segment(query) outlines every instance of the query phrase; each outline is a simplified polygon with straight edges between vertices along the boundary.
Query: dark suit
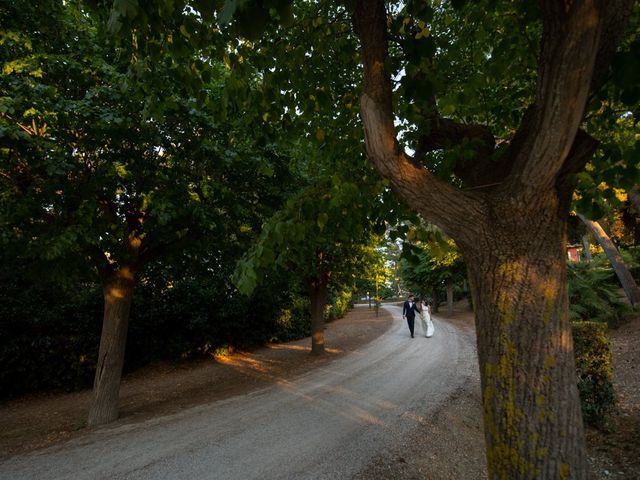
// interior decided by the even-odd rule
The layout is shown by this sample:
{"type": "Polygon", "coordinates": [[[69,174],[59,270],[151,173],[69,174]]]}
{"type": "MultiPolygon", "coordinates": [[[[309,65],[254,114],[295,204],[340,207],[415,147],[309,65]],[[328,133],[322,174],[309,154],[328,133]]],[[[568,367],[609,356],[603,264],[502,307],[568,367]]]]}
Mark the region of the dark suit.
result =
{"type": "Polygon", "coordinates": [[[403,311],[403,316],[405,316],[407,320],[411,335],[413,338],[414,334],[415,316],[418,309],[415,301],[411,306],[408,300],[404,302],[403,311]]]}

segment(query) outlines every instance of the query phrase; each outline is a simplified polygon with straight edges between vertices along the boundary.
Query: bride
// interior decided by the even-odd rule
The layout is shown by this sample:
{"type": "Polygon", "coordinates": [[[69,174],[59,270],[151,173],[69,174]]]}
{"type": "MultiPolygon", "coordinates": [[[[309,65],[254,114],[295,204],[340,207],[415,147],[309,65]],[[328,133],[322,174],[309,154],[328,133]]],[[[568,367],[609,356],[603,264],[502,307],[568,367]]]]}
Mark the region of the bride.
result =
{"type": "Polygon", "coordinates": [[[431,317],[431,307],[430,303],[423,299],[422,304],[422,308],[420,312],[420,316],[423,329],[424,333],[427,338],[432,337],[434,333],[434,326],[431,317]]]}

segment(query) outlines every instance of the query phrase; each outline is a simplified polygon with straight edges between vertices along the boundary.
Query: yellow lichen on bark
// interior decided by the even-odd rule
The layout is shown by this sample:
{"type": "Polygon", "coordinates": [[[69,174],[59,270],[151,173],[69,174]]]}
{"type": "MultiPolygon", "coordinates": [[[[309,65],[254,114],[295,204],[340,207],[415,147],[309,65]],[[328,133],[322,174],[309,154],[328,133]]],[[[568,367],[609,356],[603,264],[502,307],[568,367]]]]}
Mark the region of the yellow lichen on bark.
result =
{"type": "Polygon", "coordinates": [[[485,387],[483,393],[483,402],[485,421],[485,425],[492,439],[487,448],[487,460],[493,467],[491,471],[500,472],[500,478],[509,478],[515,468],[522,474],[532,467],[521,454],[523,443],[520,430],[520,425],[523,418],[523,412],[516,404],[516,386],[513,373],[518,364],[517,349],[504,333],[499,338],[503,353],[498,363],[494,364],[489,363],[485,365],[485,387]],[[495,407],[500,407],[497,417],[494,413],[495,407]]]}

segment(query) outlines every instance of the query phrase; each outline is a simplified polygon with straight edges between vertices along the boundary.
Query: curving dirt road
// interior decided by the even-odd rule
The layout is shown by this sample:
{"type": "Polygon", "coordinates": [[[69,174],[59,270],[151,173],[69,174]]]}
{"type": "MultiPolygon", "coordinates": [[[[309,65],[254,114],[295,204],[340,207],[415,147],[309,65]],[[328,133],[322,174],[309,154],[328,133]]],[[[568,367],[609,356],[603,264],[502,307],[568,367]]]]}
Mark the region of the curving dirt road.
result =
{"type": "Polygon", "coordinates": [[[435,317],[436,335],[429,339],[424,338],[418,325],[416,338],[410,339],[399,307],[385,306],[394,316],[393,326],[377,339],[351,354],[289,381],[280,381],[267,388],[141,423],[101,428],[90,434],[59,446],[12,458],[0,465],[0,479],[193,479],[349,479],[365,468],[374,456],[397,444],[431,412],[439,408],[477,369],[473,336],[435,317]]]}

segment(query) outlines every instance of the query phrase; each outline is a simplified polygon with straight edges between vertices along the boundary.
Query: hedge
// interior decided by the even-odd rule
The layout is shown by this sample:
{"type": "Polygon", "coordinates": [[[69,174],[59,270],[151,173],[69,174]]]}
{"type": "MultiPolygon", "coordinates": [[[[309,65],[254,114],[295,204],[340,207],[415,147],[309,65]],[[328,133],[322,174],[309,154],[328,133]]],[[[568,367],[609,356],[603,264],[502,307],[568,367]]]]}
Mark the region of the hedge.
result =
{"type": "Polygon", "coordinates": [[[582,321],[583,322],[573,322],[573,335],[578,383],[582,406],[583,416],[585,423],[597,428],[606,428],[616,409],[615,404],[615,394],[612,381],[613,375],[611,346],[607,334],[607,325],[603,323],[582,321]]]}

